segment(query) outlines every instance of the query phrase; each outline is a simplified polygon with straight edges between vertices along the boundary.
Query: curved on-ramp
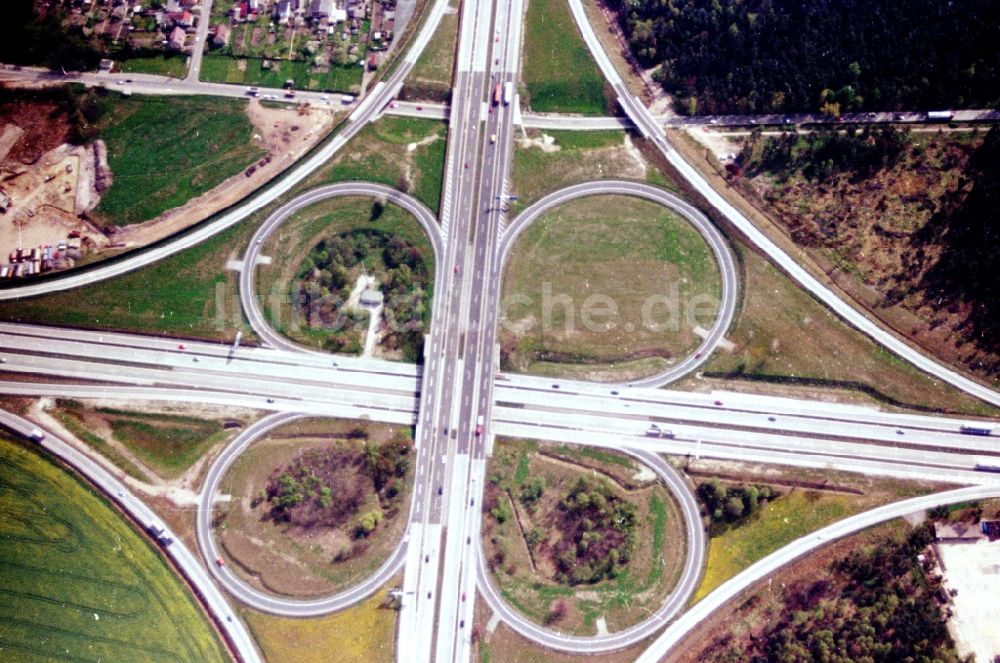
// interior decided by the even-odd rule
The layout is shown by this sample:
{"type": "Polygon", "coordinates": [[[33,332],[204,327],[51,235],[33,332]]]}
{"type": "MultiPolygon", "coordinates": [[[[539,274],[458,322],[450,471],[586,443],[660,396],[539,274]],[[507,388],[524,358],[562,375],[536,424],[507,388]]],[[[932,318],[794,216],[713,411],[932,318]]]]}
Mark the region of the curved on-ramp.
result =
{"type": "Polygon", "coordinates": [[[548,194],[522,211],[505,230],[498,247],[499,258],[502,269],[516,240],[541,214],[570,201],[584,197],[604,195],[622,195],[640,198],[662,205],[684,217],[709,245],[719,270],[721,283],[719,310],[714,324],[696,351],[665,371],[627,384],[638,387],[659,387],[676,380],[694,370],[708,359],[731,325],[735,313],[739,289],[736,263],[726,239],[703,213],[679,197],[652,185],[621,180],[602,180],[573,185],[548,194]]]}
{"type": "Polygon", "coordinates": [[[661,606],[646,619],[639,623],[615,633],[597,636],[573,636],[540,626],[526,618],[506,603],[495,586],[480,546],[477,555],[477,584],[490,608],[515,631],[528,639],[554,649],[577,653],[601,653],[624,648],[649,637],[683,609],[698,586],[705,560],[705,534],[698,504],[682,476],[661,457],[652,452],[631,449],[623,450],[651,468],[666,485],[679,503],[685,523],[686,553],[684,567],[677,585],[661,606]]]}
{"type": "Polygon", "coordinates": [[[445,238],[433,212],[414,197],[386,185],[364,182],[345,182],[322,186],[303,193],[273,212],[255,232],[243,260],[243,267],[240,272],[239,287],[241,305],[253,330],[262,341],[276,348],[302,352],[313,352],[294,343],[273,330],[261,310],[261,304],[255,292],[255,272],[264,242],[284,222],[295,213],[307,207],[331,198],[349,196],[368,196],[383,199],[402,208],[415,217],[424,230],[432,245],[435,263],[435,293],[440,292],[441,277],[440,260],[444,250],[445,238]]]}
{"type": "Polygon", "coordinates": [[[346,608],[373,594],[403,567],[406,549],[405,536],[389,557],[374,574],[348,589],[329,596],[312,599],[295,599],[279,596],[258,590],[237,576],[227,567],[218,565],[215,561],[221,557],[212,533],[213,501],[222,478],[235,460],[253,442],[276,427],[307,417],[301,414],[281,413],[265,417],[246,429],[227,446],[210,467],[200,496],[196,527],[198,544],[210,572],[232,595],[253,608],[276,615],[292,617],[307,617],[323,615],[346,608]]]}

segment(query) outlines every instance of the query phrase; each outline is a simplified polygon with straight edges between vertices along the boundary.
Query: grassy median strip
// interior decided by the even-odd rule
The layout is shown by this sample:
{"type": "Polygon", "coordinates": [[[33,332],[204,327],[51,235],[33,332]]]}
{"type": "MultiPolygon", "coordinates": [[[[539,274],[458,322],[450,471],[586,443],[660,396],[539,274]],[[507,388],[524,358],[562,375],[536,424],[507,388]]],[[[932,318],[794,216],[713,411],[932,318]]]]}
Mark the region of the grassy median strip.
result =
{"type": "Polygon", "coordinates": [[[0,509],[0,566],[4,580],[0,585],[0,637],[6,657],[16,660],[87,660],[188,661],[195,663],[230,660],[191,594],[151,544],[141,537],[94,491],[49,460],[13,442],[0,437],[0,463],[4,496],[0,509]]]}
{"type": "Polygon", "coordinates": [[[254,229],[251,223],[242,223],[218,234],[187,250],[139,270],[83,287],[28,299],[0,302],[0,318],[10,321],[68,325],[86,328],[111,329],[222,340],[231,340],[239,329],[245,330],[238,303],[234,297],[237,272],[226,271],[226,260],[241,256],[243,246],[254,229]]]}
{"type": "Polygon", "coordinates": [[[525,40],[522,76],[527,92],[530,108],[537,112],[562,112],[595,115],[607,114],[608,104],[605,98],[604,79],[592,58],[575,24],[565,0],[529,0],[524,35],[525,40]]]}
{"type": "Polygon", "coordinates": [[[446,101],[450,96],[453,68],[456,55],[455,51],[458,25],[458,10],[443,15],[436,31],[404,84],[404,97],[437,101],[446,101]]]}

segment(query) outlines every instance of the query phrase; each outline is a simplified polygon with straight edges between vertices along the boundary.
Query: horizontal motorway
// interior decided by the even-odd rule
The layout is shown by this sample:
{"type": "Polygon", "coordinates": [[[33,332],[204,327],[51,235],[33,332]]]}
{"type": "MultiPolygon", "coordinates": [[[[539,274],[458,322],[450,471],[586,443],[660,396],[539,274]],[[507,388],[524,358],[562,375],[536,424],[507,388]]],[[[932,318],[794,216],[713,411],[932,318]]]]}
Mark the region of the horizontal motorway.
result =
{"type": "MultiPolygon", "coordinates": [[[[995,477],[974,469],[977,464],[1000,464],[1000,452],[993,438],[961,434],[965,419],[884,412],[875,408],[722,392],[704,394],[509,375],[500,375],[494,384],[493,433],[562,442],[653,450],[664,453],[730,458],[819,467],[831,466],[867,473],[972,483],[991,482],[995,477]],[[650,439],[646,434],[653,422],[675,437],[650,439]]],[[[307,414],[359,417],[402,424],[414,422],[420,387],[416,366],[373,360],[328,359],[308,354],[261,348],[238,348],[203,342],[183,344],[134,335],[71,331],[61,340],[62,329],[0,324],[0,359],[10,381],[0,384],[0,393],[81,396],[94,391],[93,385],[57,383],[57,377],[102,382],[105,395],[140,393],[157,398],[225,403],[258,409],[307,414]],[[13,381],[19,375],[30,375],[36,382],[13,381]]]]}

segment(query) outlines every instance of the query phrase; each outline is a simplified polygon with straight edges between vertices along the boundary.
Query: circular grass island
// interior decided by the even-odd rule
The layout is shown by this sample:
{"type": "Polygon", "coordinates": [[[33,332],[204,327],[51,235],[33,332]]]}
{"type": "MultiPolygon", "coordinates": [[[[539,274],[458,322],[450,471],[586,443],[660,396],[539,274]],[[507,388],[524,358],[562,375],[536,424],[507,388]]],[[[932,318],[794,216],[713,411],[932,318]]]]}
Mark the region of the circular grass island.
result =
{"type": "Polygon", "coordinates": [[[278,332],[301,345],[337,353],[354,355],[369,354],[388,359],[418,362],[422,350],[423,336],[429,326],[434,274],[434,250],[417,220],[399,206],[364,197],[347,196],[328,199],[297,211],[268,238],[261,250],[271,261],[256,268],[256,292],[267,322],[278,332]]]}
{"type": "Polygon", "coordinates": [[[721,277],[711,249],[699,232],[680,215],[655,203],[630,196],[600,195],[569,201],[541,215],[516,240],[506,263],[500,324],[501,358],[504,370],[551,376],[604,381],[629,381],[664,372],[681,357],[694,352],[716,320],[720,309],[721,277]]]}
{"type": "Polygon", "coordinates": [[[538,445],[530,441],[499,439],[489,462],[483,508],[483,554],[494,584],[506,601],[530,620],[562,633],[589,637],[605,631],[617,632],[642,621],[663,604],[682,576],[686,544],[684,518],[669,491],[651,470],[625,455],[585,447],[538,445]]]}
{"type": "Polygon", "coordinates": [[[277,428],[252,444],[234,463],[222,479],[219,493],[229,497],[216,505],[214,533],[226,562],[243,580],[255,588],[284,596],[310,598],[332,594],[353,586],[375,572],[395,550],[405,531],[414,457],[410,428],[357,420],[304,419],[277,428]]]}

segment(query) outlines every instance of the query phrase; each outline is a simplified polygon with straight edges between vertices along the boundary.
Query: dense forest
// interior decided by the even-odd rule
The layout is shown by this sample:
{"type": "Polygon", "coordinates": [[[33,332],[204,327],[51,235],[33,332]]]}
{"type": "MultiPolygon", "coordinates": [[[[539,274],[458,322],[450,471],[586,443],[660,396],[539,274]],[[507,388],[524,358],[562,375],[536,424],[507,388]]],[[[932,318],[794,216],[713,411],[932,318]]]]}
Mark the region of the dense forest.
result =
{"type": "Polygon", "coordinates": [[[962,107],[994,107],[1000,97],[1000,4],[992,0],[945,2],[938,0],[711,0],[605,0],[617,13],[636,60],[644,67],[661,65],[655,76],[674,97],[680,113],[696,114],[824,111],[832,115],[857,110],[913,110],[962,107]]]}
{"type": "Polygon", "coordinates": [[[606,479],[596,480],[581,475],[560,504],[559,530],[563,535],[552,547],[551,555],[558,569],[557,580],[571,584],[596,583],[606,578],[612,579],[619,575],[628,563],[635,546],[637,510],[634,504],[619,497],[606,479]]]}
{"type": "Polygon", "coordinates": [[[64,68],[70,72],[96,68],[103,52],[104,44],[97,40],[86,37],[80,27],[66,28],[63,24],[66,15],[61,7],[51,7],[44,16],[35,11],[34,0],[15,0],[4,3],[4,17],[0,24],[0,62],[29,65],[41,65],[54,69],[64,68]]]}
{"type": "Polygon", "coordinates": [[[941,580],[927,574],[917,557],[934,539],[930,527],[922,526],[900,542],[889,542],[867,550],[857,550],[831,567],[825,577],[804,579],[785,588],[781,612],[760,633],[713,653],[709,660],[745,663],[763,663],[769,661],[827,661],[833,663],[856,661],[890,662],[905,661],[959,661],[935,598],[941,580]]]}

